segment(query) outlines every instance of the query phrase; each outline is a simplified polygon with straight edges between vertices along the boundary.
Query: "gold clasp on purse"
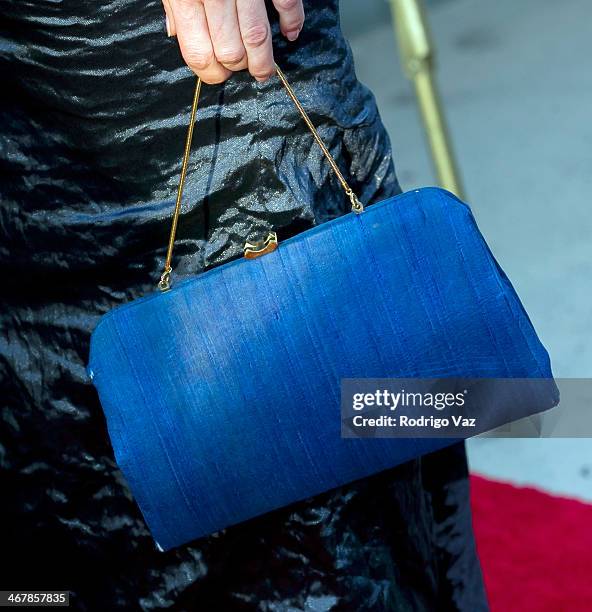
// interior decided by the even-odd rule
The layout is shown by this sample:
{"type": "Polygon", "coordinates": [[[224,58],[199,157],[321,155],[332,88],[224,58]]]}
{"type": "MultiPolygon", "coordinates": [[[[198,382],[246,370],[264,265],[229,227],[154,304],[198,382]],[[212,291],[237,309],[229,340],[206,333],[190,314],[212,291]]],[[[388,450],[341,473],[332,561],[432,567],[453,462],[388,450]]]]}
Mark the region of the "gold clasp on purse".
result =
{"type": "Polygon", "coordinates": [[[274,251],[278,245],[277,234],[274,232],[269,232],[268,236],[263,240],[252,243],[247,241],[244,246],[244,257],[248,259],[253,259],[274,251]]]}

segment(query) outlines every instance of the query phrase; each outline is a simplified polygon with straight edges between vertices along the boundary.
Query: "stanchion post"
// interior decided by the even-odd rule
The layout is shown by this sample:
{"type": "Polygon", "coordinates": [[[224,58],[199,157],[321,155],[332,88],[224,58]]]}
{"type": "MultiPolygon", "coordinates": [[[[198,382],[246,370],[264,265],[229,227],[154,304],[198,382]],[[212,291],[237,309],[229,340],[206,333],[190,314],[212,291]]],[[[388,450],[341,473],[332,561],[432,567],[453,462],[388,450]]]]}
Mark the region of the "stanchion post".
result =
{"type": "Polygon", "coordinates": [[[423,6],[421,0],[390,0],[395,34],[399,46],[404,72],[414,85],[417,101],[424,126],[438,180],[441,186],[456,194],[460,199],[465,197],[446,124],[443,108],[434,76],[434,51],[423,6]]]}

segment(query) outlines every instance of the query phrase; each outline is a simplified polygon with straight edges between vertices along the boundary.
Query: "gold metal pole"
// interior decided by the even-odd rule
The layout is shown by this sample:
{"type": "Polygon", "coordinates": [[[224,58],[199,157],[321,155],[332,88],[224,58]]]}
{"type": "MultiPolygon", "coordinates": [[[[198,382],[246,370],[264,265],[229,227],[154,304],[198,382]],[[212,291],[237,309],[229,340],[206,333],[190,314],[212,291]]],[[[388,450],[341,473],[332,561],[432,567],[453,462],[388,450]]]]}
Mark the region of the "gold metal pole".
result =
{"type": "Polygon", "coordinates": [[[400,50],[404,71],[408,78],[413,81],[421,115],[431,151],[432,158],[440,185],[463,199],[464,195],[447,128],[440,98],[434,77],[434,52],[423,6],[421,0],[390,0],[395,32],[400,50]]]}

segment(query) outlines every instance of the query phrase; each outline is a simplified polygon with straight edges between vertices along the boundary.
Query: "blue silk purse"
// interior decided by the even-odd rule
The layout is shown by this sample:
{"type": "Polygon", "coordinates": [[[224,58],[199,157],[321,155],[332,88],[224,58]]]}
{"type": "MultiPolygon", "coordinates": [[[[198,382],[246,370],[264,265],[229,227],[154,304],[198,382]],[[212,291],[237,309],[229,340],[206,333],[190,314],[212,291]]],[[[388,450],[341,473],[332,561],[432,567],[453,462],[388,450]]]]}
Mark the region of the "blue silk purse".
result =
{"type": "Polygon", "coordinates": [[[327,157],[352,204],[352,212],[277,244],[274,235],[259,244],[245,244],[245,257],[171,286],[171,257],[200,85],[196,89],[165,270],[159,284],[160,291],[120,306],[103,316],[92,335],[88,372],[99,394],[117,461],[158,545],[165,550],[269,511],[378,472],[437,449],[452,441],[439,439],[345,439],[341,437],[340,380],[344,378],[483,377],[516,378],[552,378],[549,358],[514,290],[487,247],[468,206],[444,190],[433,187],[412,191],[364,208],[348,186],[279,68],[279,77],[327,157]]]}

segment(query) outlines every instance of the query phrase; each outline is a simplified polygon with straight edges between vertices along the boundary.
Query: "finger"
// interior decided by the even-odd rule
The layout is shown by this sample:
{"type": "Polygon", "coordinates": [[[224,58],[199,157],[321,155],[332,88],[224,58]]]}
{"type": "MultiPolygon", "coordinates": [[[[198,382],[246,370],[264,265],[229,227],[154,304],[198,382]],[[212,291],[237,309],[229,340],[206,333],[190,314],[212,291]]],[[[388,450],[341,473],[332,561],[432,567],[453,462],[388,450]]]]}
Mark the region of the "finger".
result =
{"type": "Polygon", "coordinates": [[[205,11],[202,3],[198,0],[169,0],[172,10],[177,37],[183,58],[189,67],[208,84],[214,84],[223,82],[230,76],[231,72],[221,65],[216,59],[209,33],[205,11]]]}
{"type": "Polygon", "coordinates": [[[285,37],[292,41],[296,40],[304,24],[304,12],[302,0],[273,0],[273,4],[278,12],[280,21],[280,28],[285,37]]]}
{"type": "Polygon", "coordinates": [[[236,0],[238,18],[241,35],[247,55],[249,73],[259,81],[263,81],[273,74],[275,69],[272,46],[271,33],[264,0],[236,0]]]}
{"type": "Polygon", "coordinates": [[[176,36],[176,32],[173,12],[169,2],[169,0],[162,0],[163,5],[165,13],[165,19],[167,35],[168,37],[176,36]]]}
{"type": "Polygon", "coordinates": [[[203,0],[209,31],[215,56],[218,62],[232,71],[247,69],[247,54],[241,37],[236,6],[236,0],[203,0]]]}

